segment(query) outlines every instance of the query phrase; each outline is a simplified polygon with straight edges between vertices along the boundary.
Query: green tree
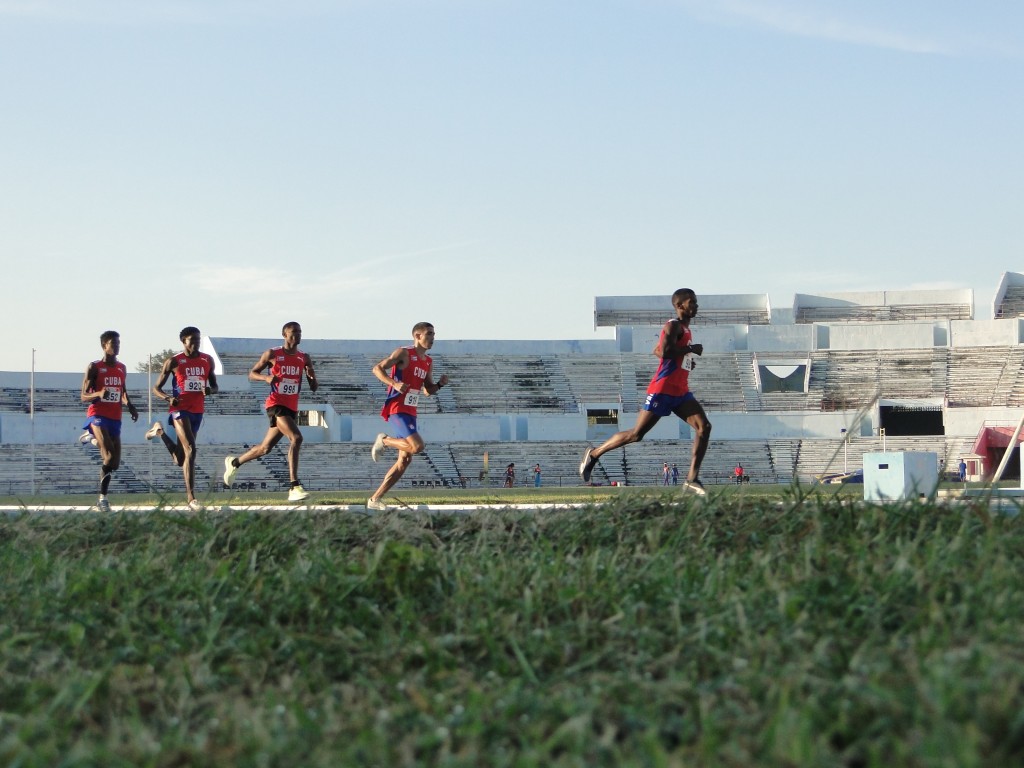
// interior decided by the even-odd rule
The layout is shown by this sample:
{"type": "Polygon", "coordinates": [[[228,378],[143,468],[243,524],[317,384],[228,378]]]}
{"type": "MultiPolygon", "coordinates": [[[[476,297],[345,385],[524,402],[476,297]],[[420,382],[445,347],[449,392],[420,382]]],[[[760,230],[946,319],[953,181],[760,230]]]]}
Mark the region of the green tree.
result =
{"type": "Polygon", "coordinates": [[[153,354],[148,359],[140,361],[136,367],[136,372],[141,373],[146,373],[151,371],[158,374],[162,369],[164,361],[175,354],[177,350],[171,349],[165,349],[161,351],[153,354]]]}

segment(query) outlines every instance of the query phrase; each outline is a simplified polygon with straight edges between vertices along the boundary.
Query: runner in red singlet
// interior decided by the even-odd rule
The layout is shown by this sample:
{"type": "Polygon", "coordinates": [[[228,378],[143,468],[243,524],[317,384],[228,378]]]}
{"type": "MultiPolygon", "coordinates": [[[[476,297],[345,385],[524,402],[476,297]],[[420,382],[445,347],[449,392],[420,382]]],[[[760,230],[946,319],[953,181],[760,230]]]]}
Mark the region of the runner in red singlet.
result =
{"type": "Polygon", "coordinates": [[[432,323],[420,322],[412,328],[414,344],[408,347],[399,347],[373,367],[373,374],[388,387],[381,415],[392,427],[398,437],[390,437],[385,433],[378,434],[371,451],[372,460],[378,461],[386,447],[399,451],[396,461],[388,471],[378,489],[367,501],[366,508],[374,510],[387,510],[388,506],[381,500],[382,496],[396,484],[408,467],[414,455],[423,451],[425,443],[417,430],[417,407],[420,396],[432,395],[449,382],[445,374],[435,384],[431,378],[432,360],[426,353],[433,347],[435,332],[432,323]]]}
{"type": "Polygon", "coordinates": [[[165,360],[159,377],[152,390],[156,398],[167,401],[169,409],[168,423],[173,426],[177,437],[177,442],[166,434],[160,421],[156,421],[145,435],[147,440],[160,437],[176,465],[182,466],[189,508],[198,512],[203,508],[195,496],[194,489],[195,467],[197,455],[196,437],[203,420],[206,396],[219,392],[212,356],[199,351],[201,333],[198,328],[188,326],[180,332],[179,337],[183,345],[183,350],[165,360]],[[163,387],[170,377],[172,381],[171,393],[164,392],[163,387]]]}
{"type": "Polygon", "coordinates": [[[303,439],[297,423],[300,392],[304,375],[312,392],[319,388],[311,357],[298,349],[301,338],[301,328],[298,322],[288,322],[282,329],[284,346],[268,349],[252,367],[248,375],[250,381],[267,383],[272,388],[265,404],[270,426],[263,441],[238,457],[225,457],[224,485],[230,488],[240,465],[265,455],[285,436],[291,441],[287,456],[291,484],[288,501],[302,501],[309,497],[298,478],[299,453],[303,439]]]}
{"type": "Polygon", "coordinates": [[[127,406],[133,422],[138,420],[138,413],[126,389],[127,373],[125,365],[117,360],[120,347],[120,335],[115,331],[106,331],[101,335],[100,340],[104,355],[101,359],[91,362],[86,370],[81,387],[81,401],[89,404],[82,442],[93,442],[99,450],[102,464],[97,508],[103,512],[109,511],[108,491],[113,472],[120,466],[121,446],[122,407],[127,406]]]}
{"type": "Polygon", "coordinates": [[[611,450],[640,441],[664,415],[674,414],[686,422],[694,431],[691,465],[683,488],[704,496],[705,490],[699,479],[699,471],[710,440],[711,425],[703,408],[688,388],[688,374],[695,367],[694,356],[702,355],[703,345],[693,343],[689,323],[698,311],[697,297],[691,289],[678,289],[672,296],[672,303],[677,316],[664,324],[653,353],[661,360],[648,388],[646,400],[632,429],[616,433],[597,448],[587,448],[579,469],[581,477],[585,483],[590,483],[593,469],[599,457],[611,450]]]}

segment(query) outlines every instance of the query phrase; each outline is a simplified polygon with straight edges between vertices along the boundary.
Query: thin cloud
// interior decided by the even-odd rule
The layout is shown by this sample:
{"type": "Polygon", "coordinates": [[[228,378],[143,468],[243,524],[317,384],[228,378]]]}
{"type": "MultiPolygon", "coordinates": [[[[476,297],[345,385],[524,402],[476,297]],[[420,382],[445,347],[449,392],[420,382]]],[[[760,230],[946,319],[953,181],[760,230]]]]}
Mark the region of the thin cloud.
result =
{"type": "MultiPolygon", "coordinates": [[[[456,243],[371,258],[330,271],[317,274],[315,269],[298,274],[291,270],[250,266],[241,267],[194,264],[186,272],[193,283],[202,291],[222,296],[243,296],[269,288],[278,296],[303,296],[308,299],[329,296],[361,294],[386,285],[392,280],[394,274],[384,269],[388,264],[426,258],[467,247],[471,243],[456,243]]],[[[432,258],[431,267],[435,271],[454,268],[452,263],[444,264],[432,258]]]]}
{"type": "Polygon", "coordinates": [[[189,278],[200,290],[220,295],[242,295],[252,293],[254,289],[272,286],[274,290],[293,290],[299,286],[293,274],[284,270],[255,267],[216,267],[203,264],[193,266],[185,271],[189,278]]]}
{"type": "Polygon", "coordinates": [[[705,18],[750,24],[790,35],[814,39],[820,39],[917,54],[948,54],[953,53],[946,46],[934,40],[918,37],[825,14],[812,7],[800,9],[775,3],[755,2],[748,0],[699,0],[686,4],[705,18]]]}
{"type": "Polygon", "coordinates": [[[146,25],[163,24],[206,25],[277,19],[290,17],[319,15],[338,10],[338,4],[323,0],[235,0],[216,2],[204,0],[66,0],[0,0],[0,18],[11,18],[50,23],[82,23],[98,25],[146,25]]]}

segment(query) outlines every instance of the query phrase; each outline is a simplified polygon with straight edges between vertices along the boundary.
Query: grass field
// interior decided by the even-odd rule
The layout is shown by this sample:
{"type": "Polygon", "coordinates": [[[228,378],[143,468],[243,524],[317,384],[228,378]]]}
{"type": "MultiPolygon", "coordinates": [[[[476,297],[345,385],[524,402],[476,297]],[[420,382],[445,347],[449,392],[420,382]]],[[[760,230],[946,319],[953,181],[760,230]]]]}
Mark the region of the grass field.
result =
{"type": "MultiPolygon", "coordinates": [[[[536,512],[493,510],[457,515],[323,511],[79,515],[10,514],[0,518],[0,764],[15,766],[382,766],[968,766],[1019,765],[1024,757],[1024,524],[1019,516],[992,512],[984,503],[864,505],[858,488],[823,493],[755,487],[722,489],[705,501],[649,490],[605,489],[493,494],[494,503],[569,501],[589,503],[582,509],[536,512]]],[[[333,494],[317,503],[361,503],[362,495],[333,494]]],[[[420,493],[411,500],[442,504],[454,496],[420,493]]]]}

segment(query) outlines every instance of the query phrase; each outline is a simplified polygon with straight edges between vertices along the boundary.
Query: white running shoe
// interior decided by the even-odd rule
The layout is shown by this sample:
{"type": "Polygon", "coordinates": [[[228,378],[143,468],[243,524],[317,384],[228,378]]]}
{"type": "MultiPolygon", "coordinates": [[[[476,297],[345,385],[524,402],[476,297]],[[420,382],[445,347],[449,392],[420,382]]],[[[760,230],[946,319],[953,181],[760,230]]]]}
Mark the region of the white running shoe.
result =
{"type": "Polygon", "coordinates": [[[93,433],[89,430],[85,430],[78,439],[78,442],[83,445],[88,445],[97,446],[98,442],[95,437],[93,433]]]}
{"type": "Polygon", "coordinates": [[[109,513],[111,509],[109,503],[108,499],[104,496],[99,498],[97,505],[98,510],[103,513],[109,513]]]}
{"type": "Polygon", "coordinates": [[[203,505],[197,499],[193,499],[188,502],[188,508],[193,512],[200,512],[204,510],[203,505]]]}
{"type": "Polygon", "coordinates": [[[232,460],[236,457],[231,456],[227,456],[224,461],[225,468],[223,476],[223,482],[226,487],[230,488],[239,468],[232,464],[232,460]]]}
{"type": "Polygon", "coordinates": [[[368,510],[381,511],[387,511],[391,508],[381,500],[376,500],[371,498],[366,501],[366,507],[368,510]]]}
{"type": "Polygon", "coordinates": [[[683,484],[683,488],[700,496],[706,496],[707,492],[702,484],[699,480],[694,480],[692,481],[685,481],[683,484]]]}
{"type": "Polygon", "coordinates": [[[310,494],[304,490],[302,484],[291,487],[288,496],[288,501],[296,502],[306,500],[310,494]]]}
{"type": "Polygon", "coordinates": [[[164,431],[161,423],[157,420],[145,434],[145,438],[147,441],[163,435],[164,431]]]}
{"type": "Polygon", "coordinates": [[[386,433],[379,433],[376,438],[371,449],[371,457],[374,462],[378,462],[382,453],[386,447],[383,440],[387,437],[386,433]]]}
{"type": "Polygon", "coordinates": [[[596,461],[591,460],[592,447],[587,447],[579,468],[579,473],[583,482],[588,484],[591,482],[592,472],[596,461]]]}

